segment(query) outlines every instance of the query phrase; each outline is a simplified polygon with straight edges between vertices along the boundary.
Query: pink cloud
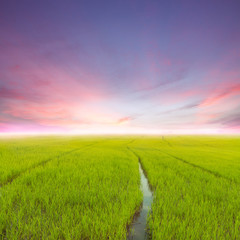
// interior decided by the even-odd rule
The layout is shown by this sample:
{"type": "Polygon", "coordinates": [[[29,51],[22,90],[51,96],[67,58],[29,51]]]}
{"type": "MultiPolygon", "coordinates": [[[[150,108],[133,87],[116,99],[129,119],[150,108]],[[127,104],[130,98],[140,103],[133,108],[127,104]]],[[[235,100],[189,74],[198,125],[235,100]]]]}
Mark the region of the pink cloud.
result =
{"type": "Polygon", "coordinates": [[[124,124],[128,123],[133,119],[130,117],[123,117],[125,118],[120,118],[117,122],[117,124],[124,124]]]}
{"type": "Polygon", "coordinates": [[[228,86],[223,89],[219,90],[218,89],[214,92],[209,97],[202,101],[202,102],[199,106],[199,107],[203,107],[212,105],[217,103],[227,98],[229,98],[240,94],[240,84],[238,84],[234,86],[228,86]]]}

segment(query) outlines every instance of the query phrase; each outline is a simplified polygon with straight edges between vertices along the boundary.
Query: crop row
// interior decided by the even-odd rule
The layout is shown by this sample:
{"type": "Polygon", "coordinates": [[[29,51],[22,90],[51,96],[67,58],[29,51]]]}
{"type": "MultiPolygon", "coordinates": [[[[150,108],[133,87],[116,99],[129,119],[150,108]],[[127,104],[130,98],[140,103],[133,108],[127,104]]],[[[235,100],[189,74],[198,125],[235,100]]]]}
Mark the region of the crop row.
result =
{"type": "Polygon", "coordinates": [[[151,214],[148,219],[148,225],[152,234],[152,239],[240,239],[240,201],[239,194],[240,190],[239,177],[240,164],[239,139],[230,140],[232,144],[228,144],[229,139],[210,138],[205,139],[193,137],[187,138],[168,138],[169,144],[157,143],[154,141],[151,148],[149,148],[150,143],[142,144],[140,148],[136,143],[133,149],[140,157],[143,167],[147,174],[150,183],[154,190],[154,197],[151,214]],[[204,142],[208,146],[203,146],[204,142]],[[225,141],[227,144],[223,147],[225,141]]]}
{"type": "Polygon", "coordinates": [[[111,146],[108,148],[94,147],[77,152],[77,151],[65,156],[56,158],[42,166],[40,166],[16,179],[10,184],[2,187],[1,192],[0,204],[1,208],[0,215],[0,231],[3,239],[122,239],[126,237],[127,227],[131,222],[136,210],[139,206],[142,200],[142,194],[139,188],[139,181],[138,162],[131,154],[120,149],[112,149],[111,146]]]}
{"type": "Polygon", "coordinates": [[[154,196],[151,211],[148,216],[148,232],[153,239],[182,239],[187,240],[194,239],[240,239],[240,140],[236,137],[145,137],[137,137],[50,137],[15,139],[0,139],[0,237],[4,239],[126,239],[129,227],[136,212],[142,201],[138,163],[139,158],[151,186],[154,196]]]}

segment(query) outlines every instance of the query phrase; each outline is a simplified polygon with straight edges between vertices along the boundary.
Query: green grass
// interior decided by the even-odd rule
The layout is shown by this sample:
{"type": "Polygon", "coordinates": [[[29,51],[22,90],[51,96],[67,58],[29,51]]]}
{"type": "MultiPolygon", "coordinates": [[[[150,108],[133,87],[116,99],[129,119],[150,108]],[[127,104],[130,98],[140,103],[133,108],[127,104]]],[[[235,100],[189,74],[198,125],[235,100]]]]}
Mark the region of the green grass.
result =
{"type": "Polygon", "coordinates": [[[239,196],[240,190],[240,142],[238,138],[171,137],[159,140],[155,139],[149,140],[146,144],[142,143],[140,147],[136,142],[133,148],[136,153],[140,156],[143,167],[154,190],[154,197],[151,214],[148,219],[150,231],[152,235],[152,239],[240,239],[240,200],[239,196]]]}
{"type": "Polygon", "coordinates": [[[154,191],[154,196],[151,211],[148,218],[148,224],[152,239],[207,239],[240,239],[240,137],[210,137],[196,136],[138,137],[41,137],[0,139],[0,235],[2,239],[126,239],[127,229],[142,200],[142,194],[140,190],[140,178],[138,168],[138,160],[134,153],[140,157],[143,168],[154,191]]]}
{"type": "Polygon", "coordinates": [[[14,179],[26,171],[30,170],[55,158],[65,155],[69,154],[74,151],[93,145],[102,140],[103,139],[84,138],[76,137],[78,138],[54,137],[31,137],[29,138],[18,138],[0,139],[0,186],[12,181],[14,179]]]}
{"type": "Polygon", "coordinates": [[[140,204],[142,199],[142,195],[139,189],[139,176],[137,159],[132,156],[131,152],[125,151],[125,148],[113,143],[109,143],[108,147],[101,148],[101,142],[95,147],[91,147],[79,150],[67,155],[55,158],[45,164],[25,173],[1,189],[1,197],[0,204],[1,208],[0,217],[1,226],[0,231],[3,238],[10,239],[121,239],[125,238],[127,230],[127,225],[131,223],[132,218],[140,204]]]}

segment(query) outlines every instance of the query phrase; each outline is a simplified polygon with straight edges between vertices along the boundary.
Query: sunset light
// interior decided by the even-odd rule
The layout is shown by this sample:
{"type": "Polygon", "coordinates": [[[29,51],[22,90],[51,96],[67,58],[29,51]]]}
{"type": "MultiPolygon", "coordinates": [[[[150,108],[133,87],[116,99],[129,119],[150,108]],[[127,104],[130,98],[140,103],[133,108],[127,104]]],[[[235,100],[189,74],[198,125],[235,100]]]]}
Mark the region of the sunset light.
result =
{"type": "Polygon", "coordinates": [[[25,4],[19,2],[15,4],[6,2],[1,3],[0,40],[0,133],[32,132],[57,133],[89,133],[93,131],[107,133],[141,133],[150,134],[160,132],[170,133],[174,131],[181,133],[240,133],[239,109],[240,95],[240,53],[239,12],[235,5],[222,2],[200,2],[195,3],[187,1],[163,4],[157,1],[120,1],[116,4],[112,2],[84,2],[73,1],[69,4],[56,1],[31,1],[25,4]]]}
{"type": "Polygon", "coordinates": [[[240,240],[240,17],[240,0],[0,0],[0,239],[5,240],[206,240],[240,240]]]}

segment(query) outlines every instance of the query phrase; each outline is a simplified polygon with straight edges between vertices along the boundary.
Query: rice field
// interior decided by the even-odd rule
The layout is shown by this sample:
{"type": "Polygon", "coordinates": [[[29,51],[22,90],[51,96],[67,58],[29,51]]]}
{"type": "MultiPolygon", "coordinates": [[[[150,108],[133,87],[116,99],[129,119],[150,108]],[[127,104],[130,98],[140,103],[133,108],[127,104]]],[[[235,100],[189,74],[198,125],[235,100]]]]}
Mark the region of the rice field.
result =
{"type": "Polygon", "coordinates": [[[147,216],[147,222],[146,235],[139,237],[136,232],[134,239],[240,239],[240,137],[168,136],[149,137],[143,136],[130,136],[126,137],[111,136],[107,137],[37,137],[15,138],[0,138],[0,239],[130,239],[129,235],[133,220],[139,212],[144,198],[139,167],[140,163],[147,177],[153,193],[151,208],[147,216]]]}

